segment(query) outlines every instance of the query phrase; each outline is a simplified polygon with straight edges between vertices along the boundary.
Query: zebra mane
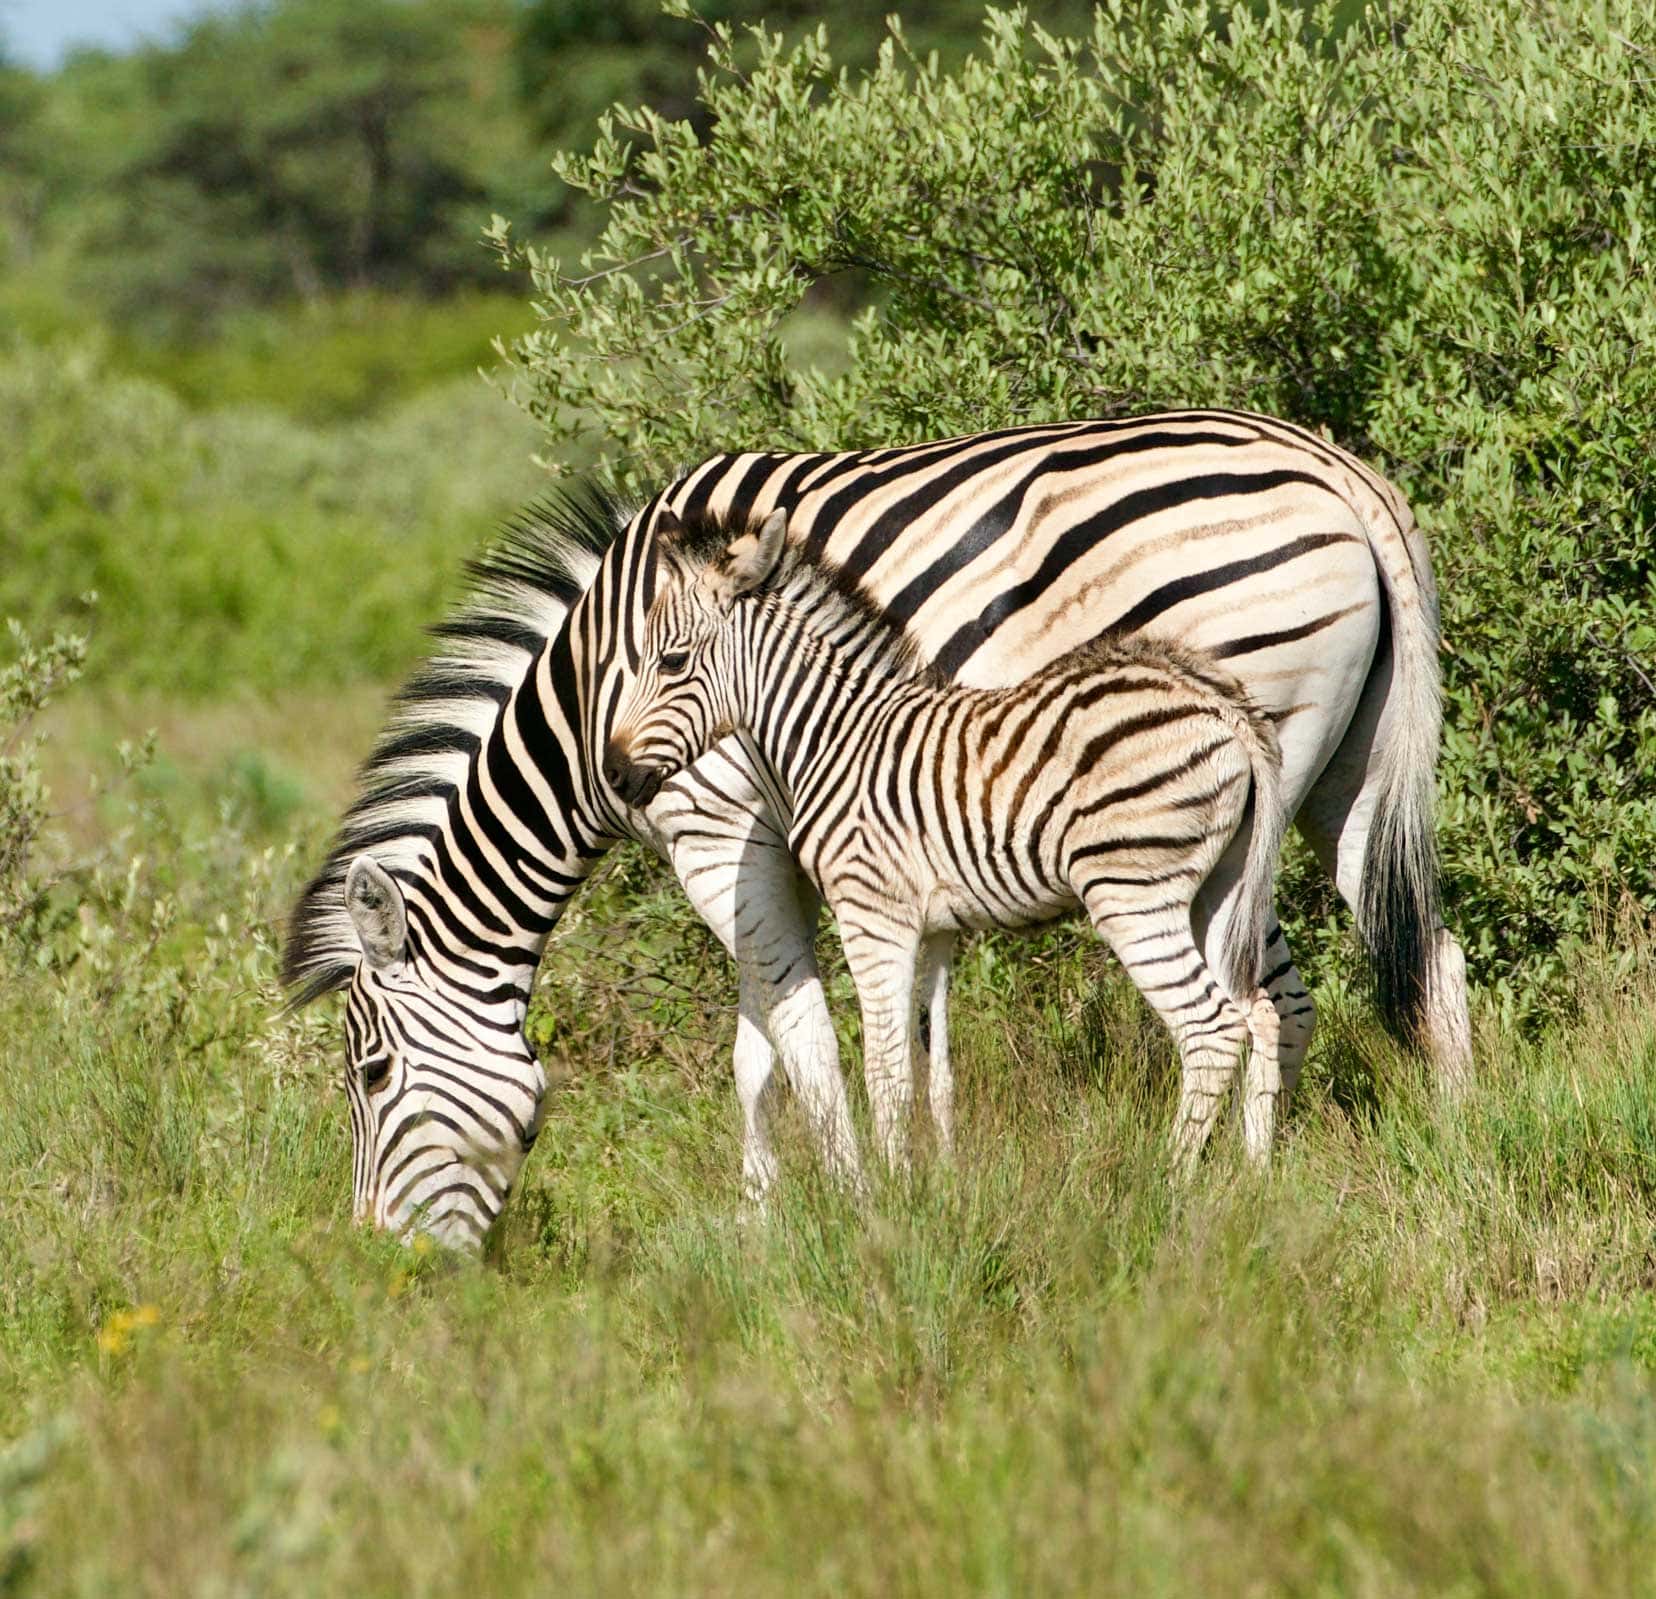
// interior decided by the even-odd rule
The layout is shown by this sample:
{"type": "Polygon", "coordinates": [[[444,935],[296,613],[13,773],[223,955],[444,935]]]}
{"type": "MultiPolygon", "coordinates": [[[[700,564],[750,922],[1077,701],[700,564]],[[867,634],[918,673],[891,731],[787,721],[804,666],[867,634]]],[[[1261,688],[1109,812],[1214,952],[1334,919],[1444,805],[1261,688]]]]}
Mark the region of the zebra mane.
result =
{"type": "MultiPolygon", "coordinates": [[[[798,612],[811,631],[830,644],[855,651],[858,669],[902,679],[926,678],[941,683],[946,680],[924,657],[902,626],[894,622],[840,566],[822,557],[808,554],[798,543],[788,543],[760,594],[774,597],[798,612]]],[[[695,563],[717,566],[731,540],[756,529],[727,515],[694,512],[685,517],[679,548],[695,563]]]]}
{"type": "Polygon", "coordinates": [[[603,555],[630,519],[630,511],[607,487],[585,483],[531,503],[505,524],[493,548],[466,566],[471,588],[454,613],[428,630],[441,644],[411,675],[395,697],[395,708],[358,777],[358,794],[344,816],[322,866],[298,900],[289,921],[281,974],[295,1010],[348,983],[362,953],[344,904],[343,883],[352,858],[369,849],[391,869],[412,857],[415,843],[443,820],[452,797],[509,696],[595,575],[603,555]]]}
{"type": "Polygon", "coordinates": [[[905,629],[877,606],[856,581],[835,564],[806,554],[793,545],[787,548],[764,591],[795,610],[815,635],[838,649],[849,649],[856,657],[856,670],[902,680],[922,679],[941,686],[947,679],[926,659],[905,629]]]}

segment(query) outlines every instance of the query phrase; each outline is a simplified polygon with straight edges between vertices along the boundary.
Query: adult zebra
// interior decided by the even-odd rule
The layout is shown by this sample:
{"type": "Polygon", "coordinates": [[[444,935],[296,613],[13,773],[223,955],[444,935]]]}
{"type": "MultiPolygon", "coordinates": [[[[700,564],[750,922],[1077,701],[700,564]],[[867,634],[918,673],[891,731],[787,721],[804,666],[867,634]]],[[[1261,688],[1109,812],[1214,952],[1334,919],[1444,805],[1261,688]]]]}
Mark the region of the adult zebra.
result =
{"type": "MultiPolygon", "coordinates": [[[[735,1074],[745,1119],[744,1175],[757,1192],[776,1175],[761,1105],[777,1053],[833,1165],[854,1168],[856,1155],[833,1033],[811,947],[816,910],[786,849],[786,809],[748,749],[726,740],[636,813],[602,779],[601,751],[630,670],[651,591],[650,540],[658,515],[756,521],[777,508],[806,554],[830,558],[949,676],[981,687],[1017,681],[1090,637],[1148,632],[1216,655],[1279,726],[1285,804],[1355,912],[1373,960],[1380,1011],[1393,1028],[1424,1041],[1451,1087],[1470,1069],[1463,956],[1439,918],[1432,811],[1439,724],[1436,597],[1427,552],[1401,495],[1347,452],[1294,425],[1241,413],[1202,410],[1116,421],[1039,425],[909,447],[830,454],[715,455],[651,499],[617,532],[612,510],[596,497],[566,499],[480,568],[478,603],[438,630],[447,647],[403,692],[403,707],[364,770],[362,793],[293,915],[284,969],[298,1002],[347,986],[347,1064],[358,1215],[402,1231],[417,1223],[446,1243],[477,1245],[498,1214],[538,1126],[545,1081],[521,1034],[540,950],[565,903],[611,841],[634,836],[660,851],[740,965],[735,1074]]],[[[1285,1081],[1302,1057],[1314,1018],[1293,963],[1273,944],[1266,984],[1300,1020],[1281,1040],[1285,1081]]],[[[1197,907],[1204,950],[1219,947],[1242,854],[1239,837],[1197,907]]]]}

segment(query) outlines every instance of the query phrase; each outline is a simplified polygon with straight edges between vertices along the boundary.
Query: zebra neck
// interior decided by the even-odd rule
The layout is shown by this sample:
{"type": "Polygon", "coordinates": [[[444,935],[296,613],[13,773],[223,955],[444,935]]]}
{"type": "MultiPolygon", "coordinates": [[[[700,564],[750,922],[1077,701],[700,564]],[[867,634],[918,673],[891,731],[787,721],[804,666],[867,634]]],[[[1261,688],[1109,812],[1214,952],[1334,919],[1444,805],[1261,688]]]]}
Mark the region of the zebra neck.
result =
{"type": "Polygon", "coordinates": [[[547,941],[564,909],[607,846],[609,831],[591,800],[590,777],[559,681],[568,672],[567,650],[554,643],[507,699],[493,729],[482,740],[451,794],[442,821],[415,843],[416,869],[398,874],[410,903],[411,923],[423,926],[427,963],[478,996],[504,1001],[514,993],[525,1006],[547,941]]]}
{"type": "Polygon", "coordinates": [[[747,668],[737,674],[748,703],[737,705],[737,722],[750,728],[761,751],[792,800],[797,822],[810,814],[817,792],[836,783],[852,753],[877,737],[890,720],[936,700],[946,693],[896,631],[872,618],[842,613],[817,616],[781,601],[755,608],[742,650],[747,668]]]}

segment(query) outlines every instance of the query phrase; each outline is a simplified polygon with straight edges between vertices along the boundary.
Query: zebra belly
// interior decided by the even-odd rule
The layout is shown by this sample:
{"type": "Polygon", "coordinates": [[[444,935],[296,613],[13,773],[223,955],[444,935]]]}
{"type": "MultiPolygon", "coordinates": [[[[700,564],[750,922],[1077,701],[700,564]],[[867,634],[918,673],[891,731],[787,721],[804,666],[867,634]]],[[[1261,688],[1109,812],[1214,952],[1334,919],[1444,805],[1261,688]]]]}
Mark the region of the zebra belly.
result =
{"type": "Polygon", "coordinates": [[[948,930],[978,931],[1030,928],[1059,919],[1081,907],[1067,886],[1038,884],[1046,892],[1025,899],[991,894],[982,884],[974,887],[937,880],[921,901],[922,931],[927,933],[948,930]]]}

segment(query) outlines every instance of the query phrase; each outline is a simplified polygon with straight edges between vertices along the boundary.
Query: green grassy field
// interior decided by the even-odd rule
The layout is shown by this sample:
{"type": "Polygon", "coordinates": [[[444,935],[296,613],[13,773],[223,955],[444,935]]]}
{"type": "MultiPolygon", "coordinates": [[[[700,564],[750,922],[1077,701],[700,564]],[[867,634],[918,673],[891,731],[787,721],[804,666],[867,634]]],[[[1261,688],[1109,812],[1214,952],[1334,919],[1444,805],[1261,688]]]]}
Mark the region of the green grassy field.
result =
{"type": "Polygon", "coordinates": [[[727,1080],[729,973],[652,865],[620,856],[554,941],[536,1023],[557,1083],[548,1124],[492,1260],[463,1266],[356,1231],[348,1222],[348,1141],[331,1016],[274,1019],[272,931],[298,867],[273,839],[321,820],[314,808],[263,835],[235,817],[173,836],[149,801],[145,858],[94,883],[60,947],[74,963],[15,975],[0,1000],[7,1064],[0,1091],[0,1591],[33,1594],[595,1592],[1520,1594],[1649,1592],[1656,1563],[1656,955],[1586,962],[1556,1030],[1527,1041],[1483,1027],[1479,1092],[1450,1111],[1350,1002],[1333,1002],[1273,1171],[1262,1179],[1240,1165],[1234,1128],[1187,1189],[1171,1182],[1164,1146],[1174,1087],[1169,1052],[1144,1009],[1080,936],[978,945],[962,966],[963,1150],[854,1204],[821,1184],[792,1128],[789,1179],[763,1218],[738,1206],[739,1121],[727,1080]]]}

